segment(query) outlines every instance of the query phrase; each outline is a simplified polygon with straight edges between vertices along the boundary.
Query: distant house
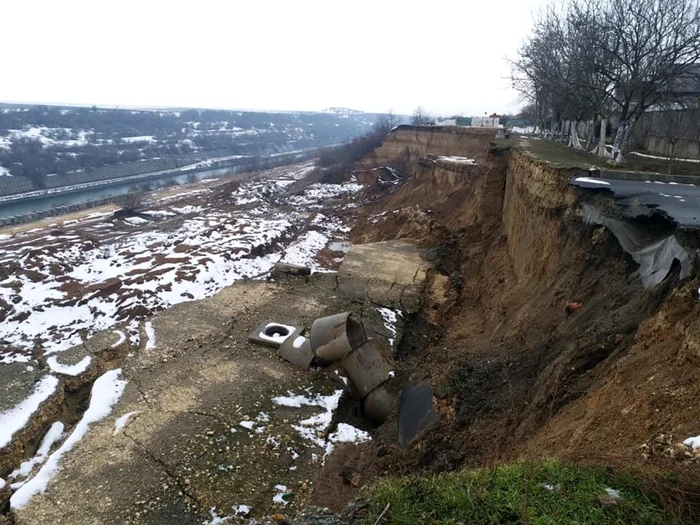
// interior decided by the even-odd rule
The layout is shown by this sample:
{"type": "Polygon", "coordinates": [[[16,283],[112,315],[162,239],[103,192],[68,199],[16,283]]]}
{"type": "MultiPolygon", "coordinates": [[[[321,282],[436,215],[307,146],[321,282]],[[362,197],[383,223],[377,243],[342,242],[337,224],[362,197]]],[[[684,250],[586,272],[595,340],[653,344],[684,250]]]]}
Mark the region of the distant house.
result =
{"type": "Polygon", "coordinates": [[[499,118],[485,117],[475,117],[477,116],[471,118],[471,126],[476,127],[481,127],[498,128],[500,119],[499,118]]]}
{"type": "Polygon", "coordinates": [[[457,124],[457,120],[453,118],[451,119],[441,119],[436,121],[435,125],[438,126],[456,126],[457,124]]]}
{"type": "Polygon", "coordinates": [[[453,117],[451,118],[438,120],[435,125],[440,126],[471,126],[471,118],[465,117],[453,117]]]}

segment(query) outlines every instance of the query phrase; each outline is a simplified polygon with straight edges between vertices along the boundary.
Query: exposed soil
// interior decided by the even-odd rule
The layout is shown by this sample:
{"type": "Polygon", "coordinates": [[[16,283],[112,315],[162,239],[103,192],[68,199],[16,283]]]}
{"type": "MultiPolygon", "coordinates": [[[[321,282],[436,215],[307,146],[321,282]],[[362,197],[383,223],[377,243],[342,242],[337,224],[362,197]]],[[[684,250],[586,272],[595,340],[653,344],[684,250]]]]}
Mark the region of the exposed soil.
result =
{"type": "MultiPolygon", "coordinates": [[[[352,461],[359,462],[365,479],[379,473],[407,474],[423,470],[444,471],[531,456],[615,457],[638,462],[662,460],[639,448],[662,433],[666,441],[676,443],[700,432],[700,389],[696,367],[700,361],[698,326],[697,277],[679,283],[677,267],[655,289],[644,290],[637,273],[637,266],[606,229],[583,223],[579,203],[584,192],[568,185],[569,173],[546,165],[517,150],[495,147],[480,166],[456,169],[434,163],[416,162],[410,181],[389,190],[376,189],[377,201],[365,207],[350,236],[357,243],[399,238],[415,242],[438,265],[429,277],[420,320],[409,321],[397,354],[401,368],[413,382],[427,378],[435,389],[440,425],[412,448],[401,449],[389,442],[354,451],[333,473],[337,478],[352,461]]],[[[675,456],[684,460],[695,457],[687,448],[675,456]]],[[[329,499],[318,493],[316,501],[331,505],[329,499]]],[[[695,241],[698,233],[686,232],[695,241]]]]}
{"type": "MultiPolygon", "coordinates": [[[[362,315],[376,306],[342,297],[334,275],[235,286],[206,301],[178,306],[161,314],[155,328],[174,337],[162,339],[155,354],[140,353],[130,372],[133,380],[121,411],[132,405],[145,413],[130,426],[113,460],[100,471],[83,472],[79,460],[51,488],[78,499],[81,490],[111,476],[126,484],[132,478],[121,470],[137,469],[146,489],[137,503],[126,493],[119,511],[100,506],[101,516],[143,522],[200,520],[210,506],[231,506],[233,495],[252,495],[259,509],[270,509],[270,491],[282,471],[296,487],[292,510],[311,504],[340,512],[380,475],[454,470],[526,457],[608,457],[654,465],[679,460],[699,470],[696,453],[675,444],[700,432],[700,387],[696,368],[700,363],[700,309],[697,273],[681,282],[676,266],[656,288],[644,289],[635,263],[607,229],[583,222],[581,198],[608,199],[569,185],[569,172],[541,162],[517,148],[487,147],[492,136],[404,130],[362,163],[363,170],[386,164],[410,148],[405,181],[374,181],[369,193],[374,200],[360,208],[337,209],[337,216],[357,219],[349,237],[355,244],[400,239],[416,244],[429,265],[421,309],[403,319],[403,334],[395,354],[398,385],[428,380],[434,389],[439,424],[409,448],[398,447],[395,418],[375,429],[362,417],[358,402],[345,398],[334,417],[371,432],[372,442],[337,446],[322,470],[307,465],[289,474],[290,459],[259,443],[233,443],[225,430],[245,416],[269,409],[263,402],[291,385],[328,387],[328,378],[282,367],[270,352],[251,352],[244,333],[269,313],[303,324],[324,313],[346,307],[362,315]],[[478,165],[425,159],[428,154],[469,156],[478,159],[478,165]],[[225,458],[242,465],[242,474],[226,477],[214,470],[225,458]],[[190,471],[201,473],[194,489],[184,482],[190,471]],[[226,435],[226,444],[209,443],[226,435]],[[210,458],[196,457],[203,450],[210,458]]],[[[42,497],[32,509],[33,516],[52,515],[52,498],[42,497]]],[[[327,248],[317,257],[332,269],[343,253],[327,248]]],[[[282,410],[269,426],[274,431],[288,423],[282,410]]],[[[681,237],[690,245],[698,245],[697,231],[684,231],[681,237]]],[[[110,425],[103,425],[100,435],[111,435],[110,425]]],[[[102,436],[89,445],[99,450],[102,436]]]]}

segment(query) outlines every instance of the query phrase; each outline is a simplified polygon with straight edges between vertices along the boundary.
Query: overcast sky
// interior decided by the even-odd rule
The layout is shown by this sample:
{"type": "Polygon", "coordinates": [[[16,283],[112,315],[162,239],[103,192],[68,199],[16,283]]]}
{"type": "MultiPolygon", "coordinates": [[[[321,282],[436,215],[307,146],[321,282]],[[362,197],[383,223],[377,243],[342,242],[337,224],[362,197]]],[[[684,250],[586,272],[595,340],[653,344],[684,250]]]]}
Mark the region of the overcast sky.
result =
{"type": "Polygon", "coordinates": [[[337,106],[375,112],[411,113],[418,104],[438,115],[500,113],[519,108],[520,104],[507,79],[509,69],[503,57],[513,56],[531,26],[533,12],[544,0],[444,0],[403,1],[205,0],[188,1],[124,0],[1,0],[0,9],[4,45],[0,100],[9,101],[83,104],[301,110],[317,110],[337,106]]]}

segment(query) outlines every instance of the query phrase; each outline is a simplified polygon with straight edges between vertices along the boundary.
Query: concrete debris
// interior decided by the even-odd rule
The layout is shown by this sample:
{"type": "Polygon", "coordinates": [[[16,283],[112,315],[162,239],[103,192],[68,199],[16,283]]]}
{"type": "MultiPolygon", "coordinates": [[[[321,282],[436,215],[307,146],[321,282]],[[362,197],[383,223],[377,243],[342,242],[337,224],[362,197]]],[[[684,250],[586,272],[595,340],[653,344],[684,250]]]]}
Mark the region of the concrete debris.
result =
{"type": "Polygon", "coordinates": [[[388,420],[397,407],[398,401],[398,395],[390,391],[390,384],[385,384],[376,388],[365,397],[363,405],[364,413],[370,420],[376,424],[380,424],[388,420]]]}
{"type": "Polygon", "coordinates": [[[361,398],[365,397],[376,388],[380,386],[390,378],[393,367],[386,355],[388,353],[379,340],[375,339],[368,339],[368,340],[346,356],[341,362],[361,398]]]}
{"type": "Polygon", "coordinates": [[[273,279],[278,278],[282,276],[307,276],[311,275],[311,268],[307,266],[301,265],[278,262],[274,266],[272,270],[270,275],[273,279]]]}
{"type": "Polygon", "coordinates": [[[248,340],[253,343],[274,348],[279,348],[282,343],[288,338],[294,334],[299,334],[300,330],[296,327],[270,321],[267,321],[262,323],[248,335],[248,340]]]}
{"type": "Polygon", "coordinates": [[[433,264],[421,258],[421,253],[413,244],[399,240],[393,240],[373,243],[352,245],[337,273],[339,288],[343,294],[351,299],[363,302],[368,300],[373,303],[400,309],[405,313],[414,313],[420,311],[427,273],[433,264]]]}

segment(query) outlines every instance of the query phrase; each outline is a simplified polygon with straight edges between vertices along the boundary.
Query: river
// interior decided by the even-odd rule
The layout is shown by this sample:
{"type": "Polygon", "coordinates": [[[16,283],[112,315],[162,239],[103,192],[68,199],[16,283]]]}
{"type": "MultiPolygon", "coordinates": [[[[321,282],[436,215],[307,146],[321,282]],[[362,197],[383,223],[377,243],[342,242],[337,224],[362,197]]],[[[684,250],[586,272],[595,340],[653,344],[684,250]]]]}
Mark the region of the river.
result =
{"type": "MultiPolygon", "coordinates": [[[[88,202],[92,202],[140,191],[151,191],[168,186],[177,185],[214,178],[229,176],[256,168],[258,159],[241,159],[239,165],[191,170],[185,172],[165,173],[161,176],[157,175],[149,176],[145,174],[128,180],[61,193],[28,198],[16,201],[0,202],[0,219],[22,216],[37,212],[43,212],[55,208],[88,202]]],[[[310,149],[284,153],[274,154],[262,159],[272,166],[294,163],[313,157],[315,149],[310,149]]]]}
{"type": "Polygon", "coordinates": [[[204,170],[185,174],[171,174],[160,177],[129,181],[106,186],[100,186],[68,193],[64,193],[23,200],[0,203],[0,218],[25,215],[30,213],[48,210],[53,208],[86,202],[96,201],[111,197],[115,197],[129,193],[134,192],[135,187],[147,187],[148,191],[155,190],[170,185],[177,185],[200,180],[225,176],[234,174],[242,168],[239,167],[227,167],[221,168],[204,170]]]}

